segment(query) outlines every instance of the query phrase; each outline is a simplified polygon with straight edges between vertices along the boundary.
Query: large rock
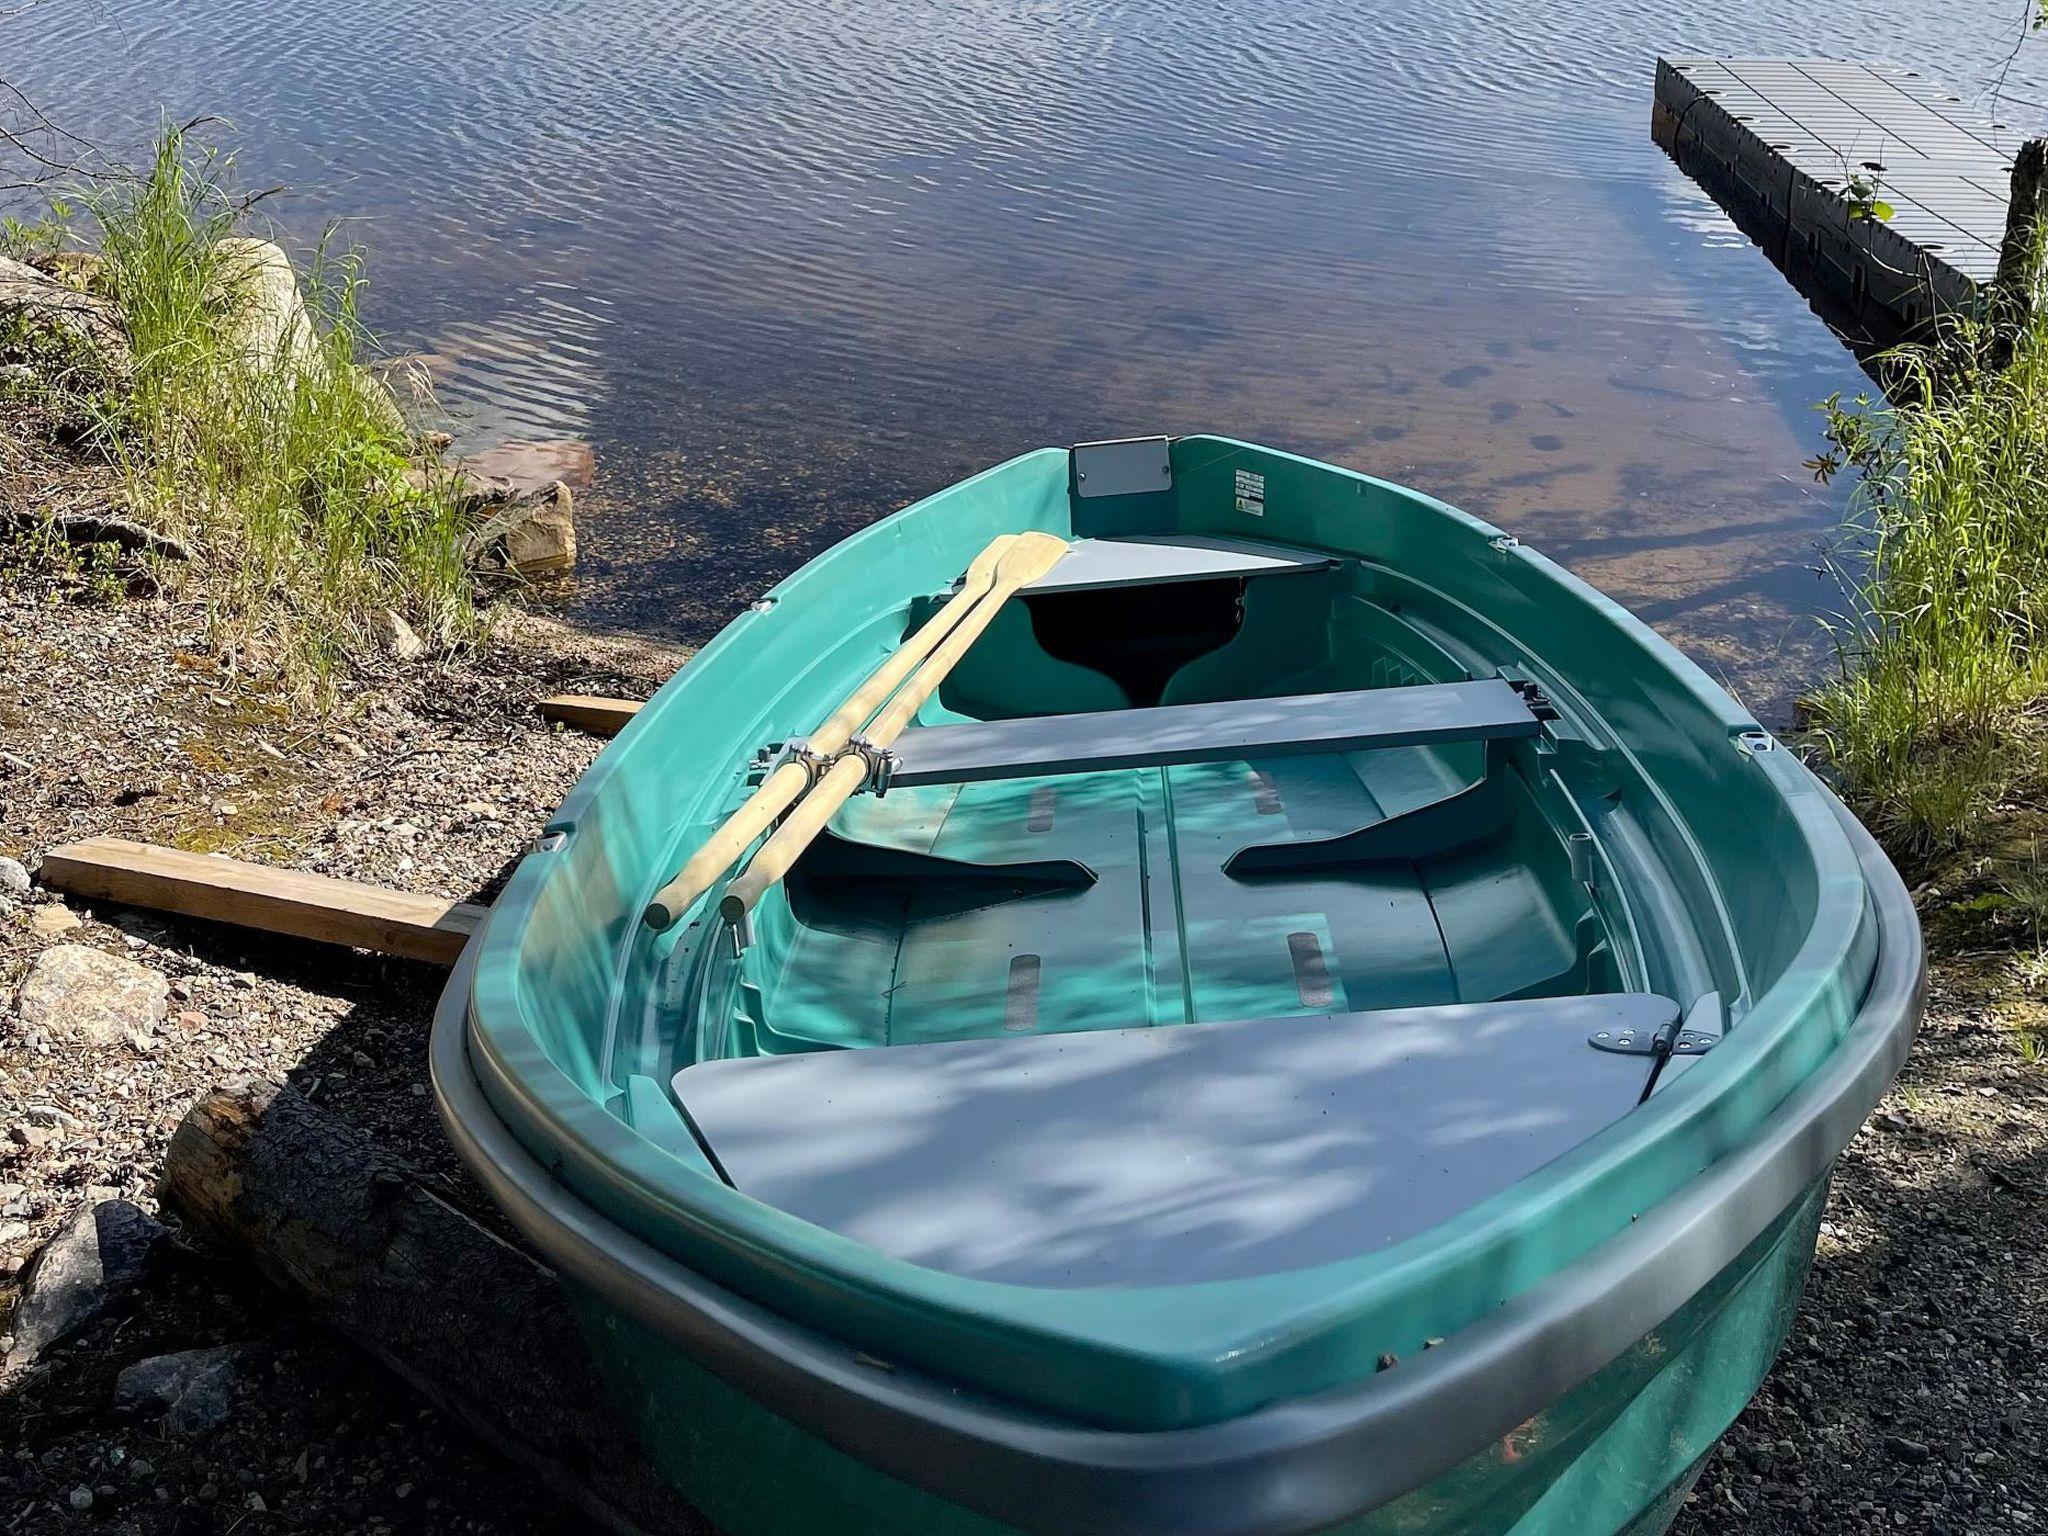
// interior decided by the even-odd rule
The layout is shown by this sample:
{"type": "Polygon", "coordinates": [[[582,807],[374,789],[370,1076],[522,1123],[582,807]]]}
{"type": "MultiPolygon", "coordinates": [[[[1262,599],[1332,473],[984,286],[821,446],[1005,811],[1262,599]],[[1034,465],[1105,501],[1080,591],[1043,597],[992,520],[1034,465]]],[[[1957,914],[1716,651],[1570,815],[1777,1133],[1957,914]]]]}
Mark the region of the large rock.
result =
{"type": "Polygon", "coordinates": [[[230,1411],[245,1350],[238,1344],[178,1352],[146,1359],[122,1369],[115,1383],[115,1406],[135,1412],[160,1414],[158,1429],[174,1437],[191,1437],[205,1433],[223,1423],[230,1411]]]}
{"type": "Polygon", "coordinates": [[[556,481],[545,493],[513,500],[490,514],[471,537],[472,558],[487,569],[503,569],[529,579],[561,573],[573,567],[577,557],[572,496],[567,486],[556,481]]]}
{"type": "Polygon", "coordinates": [[[166,1229],[128,1201],[110,1200],[83,1208],[50,1239],[24,1272],[22,1292],[10,1325],[14,1341],[5,1361],[10,1372],[25,1368],[56,1343],[113,1309],[143,1280],[160,1257],[168,1237],[166,1229]]]}
{"type": "Polygon", "coordinates": [[[163,975],[137,962],[82,945],[60,944],[44,951],[34,962],[17,995],[16,1012],[23,1023],[52,1038],[93,1045],[149,1040],[166,1015],[170,984],[163,975]]]}
{"type": "MultiPolygon", "coordinates": [[[[296,270],[288,254],[273,242],[254,237],[230,236],[216,242],[214,280],[225,311],[225,339],[243,370],[289,383],[330,364],[304,301],[296,270]]],[[[407,429],[404,415],[390,389],[370,371],[352,367],[347,378],[367,408],[393,436],[404,436],[407,429]]]]}
{"type": "Polygon", "coordinates": [[[0,363],[27,364],[43,387],[77,392],[124,384],[133,370],[130,343],[117,307],[111,300],[86,293],[19,261],[0,257],[0,363]]]}
{"type": "Polygon", "coordinates": [[[319,356],[318,340],[305,307],[296,272],[288,255],[276,243],[253,237],[232,236],[219,239],[213,250],[218,264],[212,276],[225,311],[225,338],[244,366],[254,373],[306,367],[319,356]]]}

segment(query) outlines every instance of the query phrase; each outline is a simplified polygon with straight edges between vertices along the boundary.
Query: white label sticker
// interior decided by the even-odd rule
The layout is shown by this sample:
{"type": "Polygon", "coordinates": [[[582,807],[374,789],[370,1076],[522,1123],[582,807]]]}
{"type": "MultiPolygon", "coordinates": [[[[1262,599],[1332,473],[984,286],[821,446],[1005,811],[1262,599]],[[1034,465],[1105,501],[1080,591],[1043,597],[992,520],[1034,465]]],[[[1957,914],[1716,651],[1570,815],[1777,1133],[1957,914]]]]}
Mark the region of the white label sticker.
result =
{"type": "Polygon", "coordinates": [[[1235,472],[1235,509],[1242,514],[1263,517],[1265,510],[1265,480],[1262,473],[1240,469],[1235,472]]]}

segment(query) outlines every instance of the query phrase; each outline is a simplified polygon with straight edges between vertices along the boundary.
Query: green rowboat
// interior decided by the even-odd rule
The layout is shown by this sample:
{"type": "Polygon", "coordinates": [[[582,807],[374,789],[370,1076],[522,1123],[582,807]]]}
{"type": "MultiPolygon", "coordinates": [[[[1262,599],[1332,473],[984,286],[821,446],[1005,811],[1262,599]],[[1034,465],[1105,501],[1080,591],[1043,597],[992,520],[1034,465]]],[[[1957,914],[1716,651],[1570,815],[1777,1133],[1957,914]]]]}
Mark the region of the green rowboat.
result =
{"type": "Polygon", "coordinates": [[[816,558],[727,627],[606,749],[516,872],[448,988],[434,1038],[443,1119],[468,1165],[581,1298],[590,1347],[664,1473],[731,1535],[1283,1536],[1312,1532],[1559,1536],[1661,1531],[1783,1341],[1808,1269],[1832,1161],[1895,1074],[1921,1012],[1924,960],[1913,908],[1876,846],[1798,760],[1645,626],[1508,535],[1412,490],[1247,443],[1193,436],[1031,452],[901,511],[816,558]]]}

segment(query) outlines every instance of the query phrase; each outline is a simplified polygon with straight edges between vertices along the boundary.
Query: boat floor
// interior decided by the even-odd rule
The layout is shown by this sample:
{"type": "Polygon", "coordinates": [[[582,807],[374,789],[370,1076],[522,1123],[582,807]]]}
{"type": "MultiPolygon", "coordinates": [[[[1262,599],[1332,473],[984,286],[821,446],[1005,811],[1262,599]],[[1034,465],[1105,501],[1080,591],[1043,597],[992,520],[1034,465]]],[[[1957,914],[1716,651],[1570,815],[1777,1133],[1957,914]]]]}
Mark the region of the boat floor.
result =
{"type": "Polygon", "coordinates": [[[1229,859],[1247,845],[1312,844],[1455,799],[1474,779],[1453,765],[1478,760],[1422,747],[1175,767],[898,790],[850,804],[833,829],[846,844],[944,859],[958,878],[807,880],[756,1026],[755,1054],[1414,1006],[1582,990],[1583,945],[1535,874],[1494,839],[1434,856],[1244,877],[1225,872],[1229,859]],[[1012,866],[1067,863],[1094,873],[1093,884],[1006,877],[1012,866]]]}

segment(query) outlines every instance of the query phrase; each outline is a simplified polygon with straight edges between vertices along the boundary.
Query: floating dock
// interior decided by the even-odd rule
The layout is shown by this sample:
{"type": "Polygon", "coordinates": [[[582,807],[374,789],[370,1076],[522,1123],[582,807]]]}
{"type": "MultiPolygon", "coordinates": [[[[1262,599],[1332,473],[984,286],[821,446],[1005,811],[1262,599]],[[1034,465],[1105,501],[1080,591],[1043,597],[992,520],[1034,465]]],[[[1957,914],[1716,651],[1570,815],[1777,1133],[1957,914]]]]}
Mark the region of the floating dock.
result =
{"type": "Polygon", "coordinates": [[[1881,346],[1911,334],[1938,312],[1966,307],[1997,274],[2011,200],[2013,164],[2022,137],[1911,70],[1894,66],[1818,60],[1746,60],[1691,57],[1658,60],[1653,127],[1654,139],[1757,241],[1814,306],[1854,344],[1881,346]],[[1851,178],[1875,182],[1874,196],[1894,208],[1889,220],[1852,216],[1851,178]]]}

